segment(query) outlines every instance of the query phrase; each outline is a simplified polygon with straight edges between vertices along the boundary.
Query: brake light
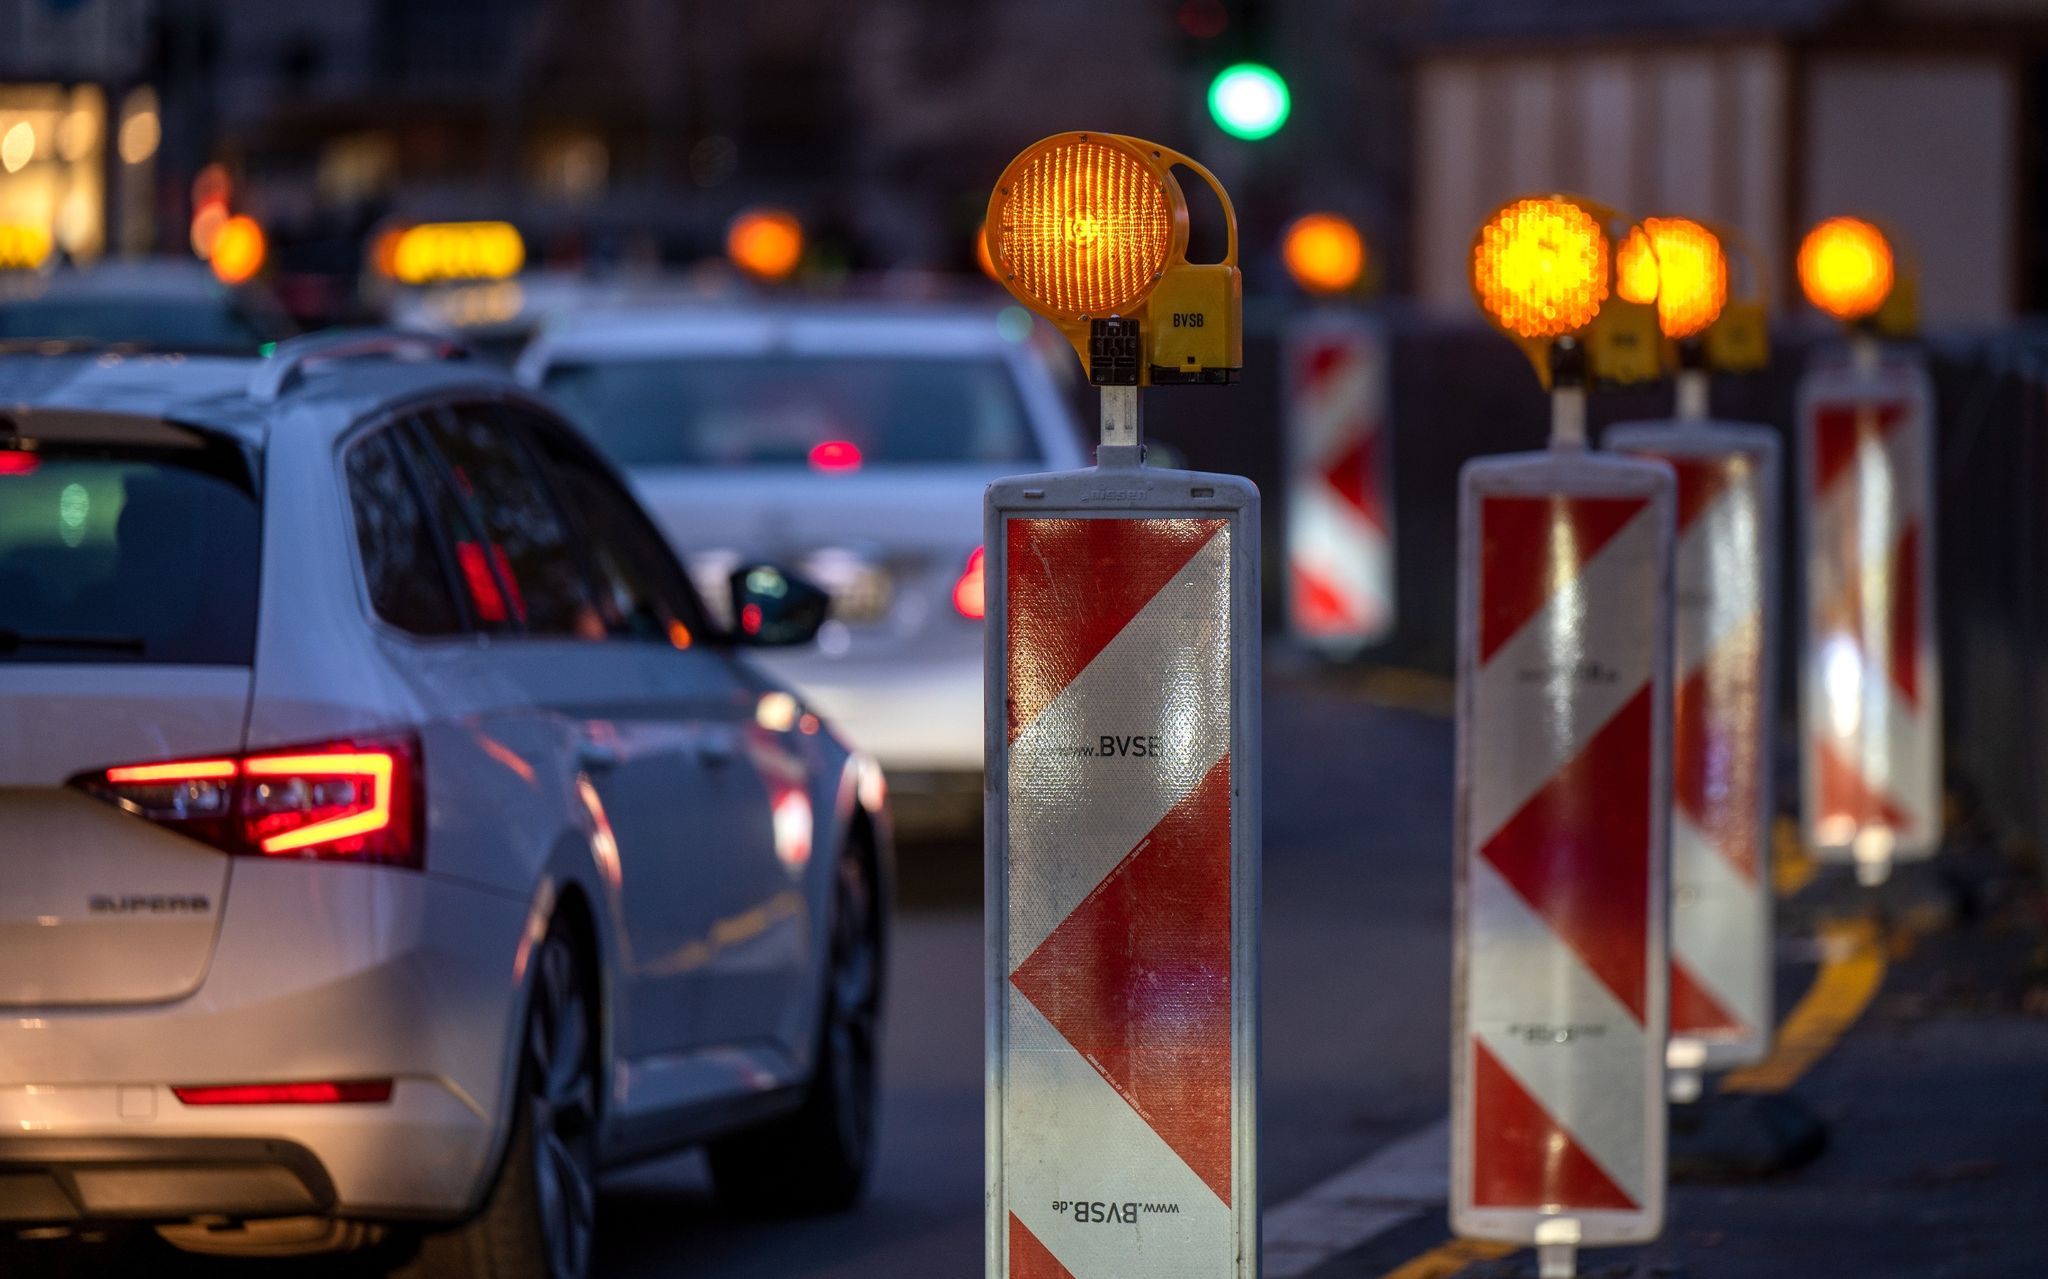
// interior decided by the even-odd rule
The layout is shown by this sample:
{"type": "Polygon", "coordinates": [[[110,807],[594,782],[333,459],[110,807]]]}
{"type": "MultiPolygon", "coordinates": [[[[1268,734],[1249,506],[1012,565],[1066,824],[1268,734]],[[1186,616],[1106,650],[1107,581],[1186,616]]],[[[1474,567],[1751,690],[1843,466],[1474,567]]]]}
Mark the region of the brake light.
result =
{"type": "Polygon", "coordinates": [[[960,615],[971,620],[982,620],[985,611],[984,566],[985,550],[978,546],[968,557],[966,567],[953,590],[953,604],[960,615]]]}
{"type": "Polygon", "coordinates": [[[810,466],[816,470],[826,472],[850,472],[859,470],[863,464],[863,456],[857,445],[847,440],[826,440],[812,447],[808,455],[810,466]]]}
{"type": "Polygon", "coordinates": [[[377,1080],[182,1087],[173,1087],[172,1092],[182,1104],[193,1106],[275,1104],[356,1104],[389,1102],[393,1091],[393,1080],[377,1080]]]}
{"type": "Polygon", "coordinates": [[[37,454],[16,450],[0,450],[0,476],[24,476],[34,473],[40,463],[37,454]]]}
{"type": "Polygon", "coordinates": [[[418,868],[422,863],[420,773],[416,740],[404,738],[366,742],[348,741],[247,755],[120,766],[74,779],[73,784],[132,813],[232,853],[372,862],[418,868]]]}

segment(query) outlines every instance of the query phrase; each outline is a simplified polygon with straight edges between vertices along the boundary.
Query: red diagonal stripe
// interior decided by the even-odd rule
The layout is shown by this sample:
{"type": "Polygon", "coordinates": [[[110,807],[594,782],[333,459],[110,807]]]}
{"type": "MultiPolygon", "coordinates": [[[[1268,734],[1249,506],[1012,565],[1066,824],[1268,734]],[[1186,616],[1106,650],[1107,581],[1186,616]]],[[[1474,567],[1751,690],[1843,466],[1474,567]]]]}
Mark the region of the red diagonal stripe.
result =
{"type": "Polygon", "coordinates": [[[1484,662],[1541,610],[1562,583],[1575,580],[1589,560],[1649,503],[1647,497],[1593,498],[1559,495],[1530,497],[1488,496],[1481,500],[1480,660],[1484,662]]]}
{"type": "Polygon", "coordinates": [[[1856,829],[1867,827],[1901,829],[1910,824],[1909,815],[1888,797],[1869,784],[1856,767],[1841,758],[1827,740],[1816,740],[1815,755],[1819,770],[1818,784],[1821,826],[1846,824],[1856,829]]]}
{"type": "Polygon", "coordinates": [[[1222,519],[1018,519],[1009,520],[1007,533],[1008,675],[1008,732],[1012,741],[1121,632],[1145,605],[1228,523],[1222,519]]]}
{"type": "Polygon", "coordinates": [[[1755,880],[1759,865],[1758,785],[1769,761],[1758,758],[1759,716],[1765,712],[1761,695],[1760,625],[1753,620],[1731,632],[1679,688],[1674,725],[1674,795],[1679,806],[1706,837],[1747,879],[1755,880]]]}
{"type": "Polygon", "coordinates": [[[1639,1205],[1608,1176],[1568,1131],[1525,1089],[1475,1035],[1473,1039],[1473,1202],[1476,1207],[1499,1208],[1557,1206],[1567,1209],[1636,1209],[1639,1205]]]}
{"type": "Polygon", "coordinates": [[[1384,533],[1388,525],[1377,474],[1381,449],[1380,432],[1370,432],[1357,437],[1352,444],[1322,466],[1321,472],[1326,483],[1374,529],[1384,533]]]}
{"type": "Polygon", "coordinates": [[[1739,1032],[1745,1029],[1743,1022],[1731,1013],[1674,958],[1671,969],[1670,1008],[1670,1028],[1673,1033],[1739,1032]]]}
{"type": "Polygon", "coordinates": [[[1230,766],[1226,755],[1011,975],[1011,982],[1225,1203],[1231,1202],[1231,989],[1230,766]]]}
{"type": "Polygon", "coordinates": [[[1646,1020],[1653,724],[1650,688],[1646,684],[1480,851],[1564,943],[1569,946],[1640,1023],[1646,1020]]]}
{"type": "Polygon", "coordinates": [[[1299,564],[1290,565],[1298,623],[1317,634],[1332,631],[1342,632],[1364,625],[1363,603],[1348,600],[1324,578],[1299,564]]]}
{"type": "Polygon", "coordinates": [[[1890,678],[1908,704],[1918,709],[1920,705],[1919,669],[1921,560],[1920,555],[1921,526],[1917,522],[1908,526],[1899,540],[1893,557],[1890,662],[1890,678]]]}
{"type": "Polygon", "coordinates": [[[1835,404],[1816,407],[1813,421],[1816,494],[1829,488],[1851,464],[1861,441],[1867,435],[1881,437],[1903,420],[1906,406],[1898,401],[1879,405],[1835,404]]]}
{"type": "Polygon", "coordinates": [[[1674,469],[1676,476],[1677,528],[1681,534],[1686,530],[1733,486],[1741,468],[1730,464],[1742,457],[1714,457],[1657,455],[1674,469]]]}
{"type": "Polygon", "coordinates": [[[1014,1214],[1010,1214],[1010,1279],[1073,1279],[1073,1272],[1061,1265],[1051,1249],[1038,1242],[1038,1237],[1014,1214]]]}
{"type": "Polygon", "coordinates": [[[1008,1271],[1010,1279],[1075,1279],[1072,1274],[1012,1212],[1009,1216],[1008,1271]]]}

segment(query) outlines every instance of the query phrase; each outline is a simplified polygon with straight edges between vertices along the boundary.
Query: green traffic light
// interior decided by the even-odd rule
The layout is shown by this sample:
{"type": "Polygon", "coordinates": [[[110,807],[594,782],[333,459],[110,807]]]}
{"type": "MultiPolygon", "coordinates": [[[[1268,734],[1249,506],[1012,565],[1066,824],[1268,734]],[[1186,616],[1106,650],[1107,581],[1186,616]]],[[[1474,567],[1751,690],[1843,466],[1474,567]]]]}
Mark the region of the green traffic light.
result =
{"type": "Polygon", "coordinates": [[[1246,62],[1233,65],[1220,71],[1210,85],[1208,96],[1209,110],[1217,126],[1230,135],[1245,140],[1260,140],[1271,136],[1283,126],[1291,112],[1291,96],[1285,80],[1273,69],[1262,64],[1246,62]]]}

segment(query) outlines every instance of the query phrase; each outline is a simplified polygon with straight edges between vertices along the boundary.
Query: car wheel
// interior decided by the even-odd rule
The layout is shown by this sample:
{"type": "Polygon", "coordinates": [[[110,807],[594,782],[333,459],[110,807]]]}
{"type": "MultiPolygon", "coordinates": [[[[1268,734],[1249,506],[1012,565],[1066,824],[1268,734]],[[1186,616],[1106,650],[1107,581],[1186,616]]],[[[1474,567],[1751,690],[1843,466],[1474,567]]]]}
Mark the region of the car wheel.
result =
{"type": "Polygon", "coordinates": [[[588,982],[567,931],[558,920],[535,954],[536,979],[522,1040],[522,1058],[507,1155],[480,1213],[462,1227],[423,1238],[411,1263],[397,1273],[410,1279],[587,1279],[591,1269],[596,1205],[595,1146],[598,1090],[588,982]]]}
{"type": "Polygon", "coordinates": [[[871,861],[856,847],[840,859],[830,945],[831,965],[814,1068],[801,1109],[770,1124],[712,1142],[707,1152],[716,1192],[728,1205],[749,1212],[771,1214],[841,1211],[857,1202],[865,1187],[873,1153],[877,1103],[877,1067],[883,962],[880,908],[871,861]]]}

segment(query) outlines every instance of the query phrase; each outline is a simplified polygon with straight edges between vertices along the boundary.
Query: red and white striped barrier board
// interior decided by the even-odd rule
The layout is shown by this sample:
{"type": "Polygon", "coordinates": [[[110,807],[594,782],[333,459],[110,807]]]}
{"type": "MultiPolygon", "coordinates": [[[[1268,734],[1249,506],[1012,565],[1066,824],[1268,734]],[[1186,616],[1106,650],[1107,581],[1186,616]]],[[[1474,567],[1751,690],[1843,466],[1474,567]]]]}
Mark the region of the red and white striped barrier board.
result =
{"type": "Polygon", "coordinates": [[[988,1275],[1013,1279],[1250,1279],[1258,1258],[1255,1149],[1257,948],[1258,607],[1256,490],[1240,478],[1106,464],[1101,470],[1003,481],[991,488],[988,507],[989,998],[988,1275]]]}
{"type": "Polygon", "coordinates": [[[1618,452],[1659,459],[1672,467],[1677,479],[1674,638],[1675,705],[1672,810],[1672,947],[1669,1064],[1685,1070],[1718,1069],[1759,1061],[1769,1050],[1772,1028],[1773,931],[1770,857],[1777,596],[1779,447],[1776,433],[1766,426],[1690,421],[1617,425],[1606,433],[1605,446],[1618,452]]]}
{"type": "Polygon", "coordinates": [[[1461,1236],[1527,1243],[1613,1244],[1653,1239],[1662,1227],[1666,1174],[1667,899],[1673,489],[1671,469],[1655,462],[1564,449],[1467,463],[1461,482],[1460,538],[1452,1225],[1461,1236]]]}
{"type": "Polygon", "coordinates": [[[1386,428],[1386,348],[1381,333],[1361,318],[1337,313],[1317,313],[1291,327],[1285,338],[1287,483],[1286,534],[1288,629],[1295,640],[1337,655],[1347,655],[1388,636],[1395,622],[1390,436],[1386,428]]]}
{"type": "Polygon", "coordinates": [[[1808,370],[1800,388],[1800,498],[1803,553],[1802,760],[1806,838],[1824,860],[1857,862],[1872,879],[1882,878],[1892,861],[1928,858],[1941,843],[1943,821],[1939,674],[1934,628],[1932,393],[1925,369],[1901,356],[1863,366],[1837,363],[1808,370]]]}

